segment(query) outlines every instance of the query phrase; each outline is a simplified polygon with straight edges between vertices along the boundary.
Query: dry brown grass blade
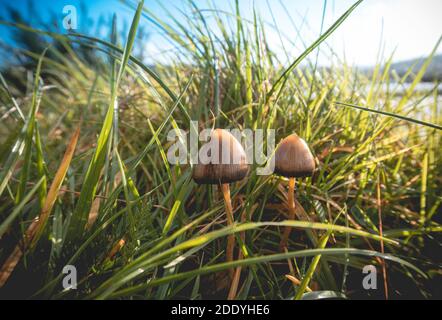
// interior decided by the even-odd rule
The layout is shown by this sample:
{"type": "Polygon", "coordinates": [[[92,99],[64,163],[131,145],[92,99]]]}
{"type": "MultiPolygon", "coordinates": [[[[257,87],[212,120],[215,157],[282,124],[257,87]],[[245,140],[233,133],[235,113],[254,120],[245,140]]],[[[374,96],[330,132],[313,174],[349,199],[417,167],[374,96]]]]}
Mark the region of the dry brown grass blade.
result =
{"type": "MultiPolygon", "coordinates": [[[[284,276],[294,284],[297,286],[299,286],[301,283],[301,281],[297,278],[291,275],[287,274],[284,276]]],[[[307,292],[312,292],[312,289],[307,286],[306,289],[307,292]]]]}
{"type": "Polygon", "coordinates": [[[25,234],[24,239],[19,242],[5,262],[0,271],[0,289],[4,285],[20,260],[24,252],[30,241],[29,235],[31,235],[35,230],[35,219],[29,227],[25,234]]]}
{"type": "Polygon", "coordinates": [[[311,146],[314,147],[320,145],[325,142],[330,141],[331,141],[331,138],[335,136],[344,131],[344,130],[345,129],[341,128],[324,137],[314,142],[313,142],[311,146]]]}
{"type": "Polygon", "coordinates": [[[80,123],[70,140],[64,155],[61,163],[57,171],[53,181],[51,185],[44,205],[41,213],[38,219],[38,223],[36,232],[32,240],[33,242],[38,239],[38,235],[42,232],[50,214],[52,210],[54,204],[57,198],[62,184],[65,177],[75,151],[79,136],[81,125],[81,121],[80,123]]]}
{"type": "Polygon", "coordinates": [[[117,241],[114,245],[106,258],[106,260],[112,260],[117,253],[122,249],[126,242],[126,237],[124,237],[117,241]]]}
{"type": "Polygon", "coordinates": [[[324,149],[318,156],[318,159],[321,160],[325,159],[330,153],[339,153],[337,152],[346,153],[352,153],[354,152],[354,148],[349,146],[337,146],[339,147],[328,148],[324,149]]]}
{"type": "MultiPolygon", "coordinates": [[[[235,299],[239,283],[241,272],[242,267],[237,267],[235,270],[233,279],[231,285],[228,295],[227,300],[233,300],[235,299]]],[[[242,253],[241,251],[238,256],[238,260],[240,260],[243,258],[242,253]]]]}
{"type": "Polygon", "coordinates": [[[96,197],[93,202],[89,213],[88,220],[86,226],[86,230],[88,230],[92,227],[96,220],[98,216],[99,209],[101,201],[101,199],[100,197],[96,197]]]}
{"type": "Polygon", "coordinates": [[[42,210],[39,216],[34,219],[26,231],[24,237],[16,246],[13,251],[3,265],[0,271],[0,288],[4,285],[12,273],[22,256],[29,246],[35,243],[44,228],[57,197],[61,186],[73,156],[78,141],[81,123],[72,136],[64,155],[64,156],[51,185],[42,210]]]}

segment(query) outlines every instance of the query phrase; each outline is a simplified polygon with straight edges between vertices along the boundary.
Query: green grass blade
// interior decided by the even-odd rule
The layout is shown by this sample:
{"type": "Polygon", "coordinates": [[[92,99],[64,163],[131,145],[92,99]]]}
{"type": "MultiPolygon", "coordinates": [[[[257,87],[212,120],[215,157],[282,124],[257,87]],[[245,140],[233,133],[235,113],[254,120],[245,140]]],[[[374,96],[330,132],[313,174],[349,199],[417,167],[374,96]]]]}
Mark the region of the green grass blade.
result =
{"type": "Polygon", "coordinates": [[[346,254],[353,255],[360,255],[368,257],[377,257],[398,263],[418,273],[424,277],[428,277],[422,271],[410,263],[402,259],[389,254],[382,254],[375,251],[350,248],[343,249],[313,249],[261,256],[238,260],[228,263],[226,262],[204,267],[199,269],[181,273],[151,281],[145,284],[142,284],[124,289],[100,298],[115,298],[130,295],[150,287],[156,286],[173,281],[181,280],[200,275],[217,272],[231,268],[242,266],[254,265],[262,263],[266,263],[274,261],[290,259],[300,257],[306,257],[322,255],[325,256],[342,255],[346,254]]]}
{"type": "Polygon", "coordinates": [[[336,101],[335,104],[353,108],[361,110],[370,112],[384,115],[402,120],[413,123],[433,128],[438,130],[442,130],[442,126],[436,124],[430,123],[416,119],[404,116],[390,112],[364,107],[349,103],[340,102],[336,101]]]}
{"type": "Polygon", "coordinates": [[[45,177],[42,177],[34,186],[30,191],[21,201],[21,202],[17,204],[12,212],[0,225],[0,239],[1,239],[3,235],[12,223],[17,217],[21,212],[21,211],[25,205],[33,196],[39,188],[40,186],[43,182],[45,177]]]}
{"type": "Polygon", "coordinates": [[[95,195],[102,169],[104,165],[107,147],[106,149],[113,123],[115,105],[117,102],[117,95],[118,87],[129,59],[134,42],[137,29],[144,1],[141,1],[138,5],[129,33],[127,42],[123,54],[123,56],[114,86],[112,87],[109,107],[97,142],[93,157],[88,167],[78,202],[72,217],[67,237],[69,239],[76,237],[82,234],[87,221],[87,216],[94,197],[95,195]]]}
{"type": "Polygon", "coordinates": [[[314,42],[285,70],[282,74],[274,83],[266,98],[266,101],[270,101],[269,100],[277,90],[281,91],[284,85],[287,80],[289,75],[299,64],[303,59],[324,41],[344,22],[362,1],[363,0],[359,0],[350,7],[335,23],[314,42]]]}
{"type": "Polygon", "coordinates": [[[28,120],[25,126],[26,129],[24,141],[24,159],[22,168],[20,176],[20,181],[16,196],[16,203],[19,203],[21,201],[25,191],[26,185],[28,181],[28,177],[32,159],[32,149],[36,123],[35,122],[36,114],[38,110],[41,100],[40,79],[41,68],[44,56],[45,56],[47,49],[45,49],[41,55],[38,61],[37,68],[34,77],[33,92],[31,104],[31,108],[28,116],[28,120]]]}

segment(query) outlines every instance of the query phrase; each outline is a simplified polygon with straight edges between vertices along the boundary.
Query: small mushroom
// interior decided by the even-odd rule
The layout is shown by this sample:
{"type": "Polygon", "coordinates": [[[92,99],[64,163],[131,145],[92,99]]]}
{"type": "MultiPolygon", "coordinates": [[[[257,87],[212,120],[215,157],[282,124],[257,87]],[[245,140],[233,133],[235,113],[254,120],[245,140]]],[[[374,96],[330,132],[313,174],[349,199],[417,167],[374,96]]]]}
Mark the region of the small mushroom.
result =
{"type": "MultiPolygon", "coordinates": [[[[291,134],[280,142],[275,153],[275,173],[289,178],[288,202],[289,214],[289,220],[295,219],[295,178],[307,177],[312,175],[315,168],[315,163],[314,158],[306,142],[295,134],[291,134]]],[[[280,245],[281,249],[285,248],[292,228],[287,226],[284,230],[280,245]]]]}
{"type": "MultiPolygon", "coordinates": [[[[212,147],[208,153],[208,159],[202,163],[200,158],[198,163],[194,167],[192,176],[196,183],[201,184],[216,184],[220,185],[224,200],[226,211],[228,225],[232,225],[234,221],[232,205],[231,200],[229,183],[235,182],[244,179],[248,172],[249,168],[246,157],[246,154],[240,142],[231,134],[227,131],[222,129],[214,129],[210,136],[210,142],[212,147]]],[[[233,254],[235,238],[233,234],[228,237],[226,250],[227,262],[233,261],[233,254]]],[[[233,270],[231,270],[231,277],[233,274],[233,270]]]]}

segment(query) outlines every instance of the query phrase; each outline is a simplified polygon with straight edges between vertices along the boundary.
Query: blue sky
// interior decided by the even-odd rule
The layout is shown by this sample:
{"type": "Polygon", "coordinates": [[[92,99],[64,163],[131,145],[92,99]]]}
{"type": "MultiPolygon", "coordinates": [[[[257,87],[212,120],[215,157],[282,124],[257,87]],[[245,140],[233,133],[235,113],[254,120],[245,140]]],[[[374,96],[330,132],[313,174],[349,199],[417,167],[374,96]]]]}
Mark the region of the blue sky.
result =
{"type": "MultiPolygon", "coordinates": [[[[322,45],[323,52],[328,45],[341,57],[345,57],[350,64],[365,66],[375,64],[380,43],[384,45],[384,55],[388,56],[395,49],[395,60],[403,60],[428,55],[442,33],[442,20],[440,16],[442,9],[442,0],[365,0],[334,34],[327,41],[327,45],[322,45]]],[[[355,0],[312,0],[308,1],[294,0],[240,0],[240,7],[243,17],[252,19],[252,9],[254,5],[269,25],[276,25],[286,39],[297,40],[293,46],[280,37],[273,27],[268,29],[268,40],[283,61],[292,59],[302,52],[304,43],[309,44],[319,36],[324,4],[326,3],[324,29],[331,25],[355,0]],[[302,40],[296,37],[295,26],[301,30],[302,40]]],[[[89,29],[95,36],[106,37],[108,32],[107,28],[96,29],[99,19],[110,20],[113,13],[117,14],[120,30],[127,30],[133,14],[131,7],[117,0],[81,1],[77,0],[29,1],[18,0],[12,1],[0,0],[0,15],[5,18],[5,8],[11,7],[17,10],[37,26],[37,17],[30,14],[29,5],[33,7],[38,16],[45,21],[54,20],[61,24],[64,16],[62,10],[65,5],[72,5],[76,7],[81,32],[83,25],[90,23],[89,29]],[[83,12],[84,7],[87,11],[87,15],[83,12]],[[85,19],[86,15],[90,20],[85,19]]],[[[158,58],[160,52],[170,48],[170,44],[162,37],[160,32],[145,19],[141,20],[141,27],[151,35],[145,42],[143,50],[147,60],[158,58]]],[[[189,12],[185,1],[170,1],[146,0],[144,5],[161,18],[168,19],[162,7],[166,7],[174,16],[179,17],[181,10],[189,12]]],[[[229,12],[234,12],[234,1],[213,1],[218,9],[229,12]]],[[[207,9],[211,6],[206,0],[195,0],[198,7],[207,9]]],[[[7,28],[0,26],[0,36],[10,41],[7,28]]],[[[328,55],[319,54],[319,64],[328,64],[328,55]]],[[[210,22],[210,11],[204,13],[210,22]]],[[[442,52],[442,47],[437,51],[442,52]]]]}

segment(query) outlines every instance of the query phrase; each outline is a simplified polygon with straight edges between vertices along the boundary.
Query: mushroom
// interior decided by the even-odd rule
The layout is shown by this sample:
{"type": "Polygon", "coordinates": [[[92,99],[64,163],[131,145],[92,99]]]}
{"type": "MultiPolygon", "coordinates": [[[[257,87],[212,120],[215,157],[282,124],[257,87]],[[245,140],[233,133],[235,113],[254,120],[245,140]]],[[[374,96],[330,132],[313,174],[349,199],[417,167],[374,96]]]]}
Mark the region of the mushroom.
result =
{"type": "MultiPolygon", "coordinates": [[[[201,163],[201,159],[194,167],[192,176],[196,183],[201,184],[216,184],[220,185],[224,200],[228,225],[233,225],[234,219],[231,200],[229,183],[240,181],[247,175],[249,168],[246,158],[246,154],[240,142],[231,134],[227,131],[222,129],[216,129],[211,132],[210,139],[211,148],[207,153],[207,159],[201,163]]],[[[227,262],[233,261],[233,255],[235,236],[232,234],[228,236],[226,252],[227,262]]],[[[230,270],[231,276],[233,275],[233,270],[230,270]]]]}
{"type": "MultiPolygon", "coordinates": [[[[315,163],[314,158],[306,142],[295,134],[291,134],[280,142],[275,153],[275,173],[289,178],[288,200],[289,216],[289,220],[295,218],[295,178],[307,177],[312,175],[315,168],[315,163]]],[[[286,247],[289,235],[291,231],[291,227],[287,226],[284,230],[280,245],[281,249],[286,247]]]]}

